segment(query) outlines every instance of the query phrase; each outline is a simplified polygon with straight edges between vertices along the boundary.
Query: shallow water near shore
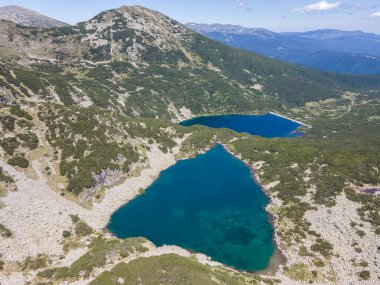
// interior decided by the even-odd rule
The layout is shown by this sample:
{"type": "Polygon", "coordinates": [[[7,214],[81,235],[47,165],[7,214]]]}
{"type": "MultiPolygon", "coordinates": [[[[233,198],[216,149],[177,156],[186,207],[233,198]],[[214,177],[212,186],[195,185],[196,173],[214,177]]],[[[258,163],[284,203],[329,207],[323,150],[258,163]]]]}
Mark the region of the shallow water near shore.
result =
{"type": "MultiPolygon", "coordinates": [[[[179,161],[173,166],[161,173],[159,178],[147,189],[145,193],[117,210],[112,216],[108,225],[108,230],[118,237],[123,238],[143,236],[150,240],[158,246],[166,245],[176,245],[194,252],[203,253],[215,260],[238,270],[253,271],[273,270],[281,258],[274,242],[274,232],[270,217],[265,209],[269,202],[269,198],[263,193],[260,186],[254,179],[250,168],[231,154],[222,145],[216,145],[214,148],[194,158],[179,161]]],[[[199,124],[215,128],[229,128],[239,132],[244,132],[269,138],[280,137],[296,137],[303,134],[295,132],[301,124],[273,114],[268,114],[263,116],[245,115],[233,115],[200,117],[182,122],[184,126],[199,124]]]]}
{"type": "Polygon", "coordinates": [[[300,132],[296,132],[297,128],[303,126],[299,123],[274,114],[266,114],[264,115],[228,115],[206,116],[199,117],[181,122],[180,124],[184,126],[201,125],[207,126],[213,128],[228,128],[241,133],[243,132],[268,138],[283,137],[297,137],[304,134],[300,132]]]}
{"type": "Polygon", "coordinates": [[[112,215],[108,229],[119,238],[142,236],[147,238],[157,245],[177,245],[186,249],[206,254],[214,260],[240,270],[262,270],[268,267],[272,256],[275,251],[275,245],[273,241],[273,229],[264,207],[270,202],[253,179],[251,171],[245,164],[226,151],[221,145],[217,146],[204,154],[191,159],[180,161],[172,167],[162,172],[159,178],[143,194],[121,208],[112,215]]]}

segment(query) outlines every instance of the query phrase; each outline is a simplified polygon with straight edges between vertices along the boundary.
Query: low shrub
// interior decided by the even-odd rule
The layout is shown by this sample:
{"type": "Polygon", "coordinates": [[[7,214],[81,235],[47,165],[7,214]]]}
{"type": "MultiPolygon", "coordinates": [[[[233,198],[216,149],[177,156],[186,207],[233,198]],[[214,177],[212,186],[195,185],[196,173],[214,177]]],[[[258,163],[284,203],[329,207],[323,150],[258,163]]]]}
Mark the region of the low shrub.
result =
{"type": "Polygon", "coordinates": [[[11,106],[10,111],[11,114],[17,117],[24,118],[28,120],[32,120],[33,119],[31,115],[27,112],[23,110],[18,106],[11,106]]]}
{"type": "Polygon", "coordinates": [[[0,181],[2,181],[6,183],[12,183],[13,181],[13,179],[9,176],[5,174],[2,167],[0,165],[0,181]]]}
{"type": "Polygon", "coordinates": [[[92,234],[93,232],[92,228],[82,221],[80,221],[76,223],[75,228],[75,234],[78,236],[82,237],[87,236],[92,234]]]}
{"type": "Polygon", "coordinates": [[[2,140],[0,140],[0,145],[8,155],[13,155],[15,151],[19,146],[20,144],[17,140],[17,138],[13,137],[9,137],[2,140]]]}
{"type": "Polygon", "coordinates": [[[330,243],[322,239],[318,238],[316,243],[311,246],[311,250],[315,252],[318,252],[324,256],[327,257],[331,255],[331,250],[332,252],[333,247],[330,243]]]}
{"type": "Polygon", "coordinates": [[[8,161],[8,165],[9,164],[13,166],[18,166],[22,168],[28,168],[29,166],[29,161],[25,158],[21,156],[16,156],[12,158],[11,157],[8,161]]]}
{"type": "Polygon", "coordinates": [[[12,236],[12,232],[2,224],[0,224],[0,235],[5,238],[8,238],[12,236]]]}
{"type": "Polygon", "coordinates": [[[80,218],[76,215],[70,215],[70,217],[73,223],[76,223],[80,221],[80,218]]]}
{"type": "Polygon", "coordinates": [[[38,258],[32,259],[32,257],[27,257],[23,264],[22,269],[23,271],[28,270],[37,270],[46,267],[47,263],[47,261],[46,256],[42,255],[40,255],[36,257],[38,258]]]}
{"type": "Polygon", "coordinates": [[[368,280],[370,277],[370,272],[366,270],[362,270],[364,271],[359,272],[359,274],[358,274],[360,278],[364,280],[368,280]]]}
{"type": "Polygon", "coordinates": [[[63,230],[62,236],[65,238],[67,238],[71,236],[71,233],[69,231],[65,230],[64,232],[63,230]]]}

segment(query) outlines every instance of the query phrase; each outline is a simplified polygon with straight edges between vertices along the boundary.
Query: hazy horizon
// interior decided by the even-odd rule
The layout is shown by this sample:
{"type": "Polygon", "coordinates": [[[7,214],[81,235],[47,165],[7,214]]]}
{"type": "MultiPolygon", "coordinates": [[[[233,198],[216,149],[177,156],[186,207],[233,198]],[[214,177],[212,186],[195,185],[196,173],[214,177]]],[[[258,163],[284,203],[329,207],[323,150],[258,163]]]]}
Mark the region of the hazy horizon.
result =
{"type": "Polygon", "coordinates": [[[265,3],[255,0],[212,0],[206,2],[199,0],[175,2],[168,0],[164,0],[155,2],[148,0],[122,1],[118,0],[107,1],[93,0],[54,2],[46,0],[29,1],[25,0],[0,0],[0,6],[15,5],[30,9],[55,19],[71,24],[87,20],[91,18],[102,11],[119,7],[125,5],[140,5],[158,11],[171,17],[184,24],[191,22],[207,24],[225,24],[238,25],[250,28],[264,28],[276,32],[299,32],[322,29],[335,29],[347,31],[353,31],[358,30],[380,34],[380,8],[376,0],[354,1],[345,1],[337,2],[333,1],[303,0],[295,0],[290,3],[277,0],[269,0],[265,3]]]}

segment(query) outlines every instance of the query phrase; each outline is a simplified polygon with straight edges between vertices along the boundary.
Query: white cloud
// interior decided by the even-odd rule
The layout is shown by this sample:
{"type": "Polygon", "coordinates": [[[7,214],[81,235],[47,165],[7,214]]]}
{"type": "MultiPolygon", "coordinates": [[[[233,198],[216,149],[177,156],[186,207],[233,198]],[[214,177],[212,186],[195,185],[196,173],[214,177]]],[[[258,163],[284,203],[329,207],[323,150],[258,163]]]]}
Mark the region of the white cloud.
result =
{"type": "Polygon", "coordinates": [[[368,19],[380,19],[380,11],[378,12],[373,13],[366,17],[368,19]]]}
{"type": "Polygon", "coordinates": [[[303,7],[292,9],[291,12],[295,12],[305,14],[303,13],[318,12],[323,12],[337,9],[338,8],[342,5],[342,2],[334,2],[320,1],[320,2],[307,5],[303,7]]]}

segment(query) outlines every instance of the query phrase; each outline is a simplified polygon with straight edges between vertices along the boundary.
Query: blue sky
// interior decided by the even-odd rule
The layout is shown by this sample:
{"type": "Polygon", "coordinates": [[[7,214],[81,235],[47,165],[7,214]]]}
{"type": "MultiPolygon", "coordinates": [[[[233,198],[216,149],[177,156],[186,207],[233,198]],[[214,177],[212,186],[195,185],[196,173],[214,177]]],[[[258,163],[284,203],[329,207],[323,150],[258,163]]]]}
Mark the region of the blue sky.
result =
{"type": "Polygon", "coordinates": [[[326,28],[333,28],[345,30],[361,30],[380,34],[380,0],[328,0],[324,1],[318,0],[193,0],[186,1],[180,0],[74,0],[54,1],[50,0],[0,0],[0,6],[17,5],[32,9],[51,17],[73,24],[77,22],[87,20],[101,11],[126,5],[140,5],[157,10],[183,23],[187,22],[237,24],[249,27],[263,27],[277,32],[292,31],[302,31],[326,28]]]}

